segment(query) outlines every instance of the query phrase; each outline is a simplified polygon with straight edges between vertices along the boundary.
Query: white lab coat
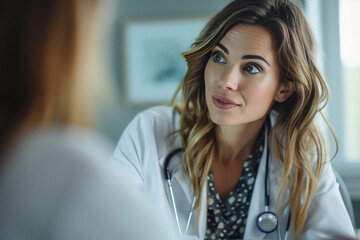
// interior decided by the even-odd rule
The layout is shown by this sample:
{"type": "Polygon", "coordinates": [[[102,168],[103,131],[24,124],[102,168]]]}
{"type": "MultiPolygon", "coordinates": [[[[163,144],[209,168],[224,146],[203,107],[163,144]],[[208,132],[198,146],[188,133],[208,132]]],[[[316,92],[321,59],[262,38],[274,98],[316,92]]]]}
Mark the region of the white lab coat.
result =
{"type": "MultiPolygon", "coordinates": [[[[113,156],[113,164],[120,164],[129,174],[129,184],[148,195],[153,201],[154,207],[164,210],[168,215],[168,219],[173,219],[175,225],[174,211],[172,209],[168,186],[164,178],[164,161],[167,154],[176,148],[182,147],[177,136],[172,145],[172,139],[166,137],[179,126],[179,116],[173,116],[173,108],[165,106],[151,108],[137,115],[133,121],[128,125],[120,139],[113,156]]],[[[329,163],[325,168],[324,173],[308,213],[307,219],[300,239],[320,239],[338,236],[349,237],[354,237],[355,235],[352,225],[339,191],[336,179],[329,163]]],[[[260,232],[256,226],[257,215],[264,211],[264,202],[265,192],[264,185],[266,154],[262,155],[253,192],[244,235],[244,239],[278,239],[278,231],[268,234],[260,232]]],[[[184,231],[191,206],[193,192],[188,177],[182,173],[180,164],[181,154],[177,154],[172,159],[168,169],[174,174],[172,180],[176,205],[182,231],[184,231]]],[[[205,183],[202,192],[201,209],[194,212],[191,222],[189,234],[195,236],[200,239],[204,239],[207,219],[207,183],[205,183]],[[200,212],[199,223],[195,224],[196,218],[200,212]]],[[[270,154],[269,182],[270,186],[270,210],[276,212],[275,208],[279,189],[281,167],[275,157],[270,154]]],[[[289,211],[288,207],[279,217],[280,235],[284,238],[289,211]]],[[[295,239],[292,224],[288,233],[288,239],[295,239]]]]}

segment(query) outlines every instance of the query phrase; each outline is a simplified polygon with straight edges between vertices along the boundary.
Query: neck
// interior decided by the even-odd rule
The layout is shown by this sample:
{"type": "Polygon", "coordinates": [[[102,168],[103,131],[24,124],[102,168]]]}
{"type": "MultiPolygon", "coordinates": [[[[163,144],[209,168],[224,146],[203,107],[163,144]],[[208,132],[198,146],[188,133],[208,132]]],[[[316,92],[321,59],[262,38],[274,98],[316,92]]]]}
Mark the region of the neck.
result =
{"type": "Polygon", "coordinates": [[[243,163],[253,151],[257,139],[259,135],[266,118],[261,119],[250,123],[234,126],[217,126],[215,131],[216,137],[217,156],[215,159],[223,164],[227,164],[235,161],[239,161],[243,163]]]}

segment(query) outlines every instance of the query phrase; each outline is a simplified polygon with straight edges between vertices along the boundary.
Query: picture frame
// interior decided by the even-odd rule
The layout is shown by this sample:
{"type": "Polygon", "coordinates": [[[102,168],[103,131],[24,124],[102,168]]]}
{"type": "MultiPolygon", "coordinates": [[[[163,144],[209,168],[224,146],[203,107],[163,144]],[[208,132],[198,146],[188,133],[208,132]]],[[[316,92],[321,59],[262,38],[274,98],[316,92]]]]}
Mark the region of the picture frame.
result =
{"type": "Polygon", "coordinates": [[[134,104],[140,104],[169,103],[186,72],[187,68],[186,62],[181,53],[188,50],[199,34],[206,23],[207,19],[203,18],[170,19],[146,20],[131,21],[126,23],[125,28],[125,52],[124,57],[126,97],[128,102],[134,104]]]}

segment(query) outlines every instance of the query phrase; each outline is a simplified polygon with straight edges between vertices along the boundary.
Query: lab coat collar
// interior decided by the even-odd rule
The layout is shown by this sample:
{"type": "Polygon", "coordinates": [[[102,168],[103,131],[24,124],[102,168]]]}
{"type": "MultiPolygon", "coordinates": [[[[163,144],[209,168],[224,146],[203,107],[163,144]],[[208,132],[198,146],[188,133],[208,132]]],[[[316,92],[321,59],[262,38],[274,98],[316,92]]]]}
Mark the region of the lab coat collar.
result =
{"type": "MultiPolygon", "coordinates": [[[[256,225],[257,216],[262,212],[265,211],[265,204],[264,200],[265,196],[264,189],[265,176],[266,166],[266,153],[268,149],[267,143],[268,137],[265,133],[265,139],[264,150],[260,162],[259,167],[254,186],[250,204],[249,209],[247,220],[245,228],[244,239],[263,239],[267,235],[259,230],[256,225]]],[[[266,127],[266,133],[268,132],[267,125],[266,127]]]]}

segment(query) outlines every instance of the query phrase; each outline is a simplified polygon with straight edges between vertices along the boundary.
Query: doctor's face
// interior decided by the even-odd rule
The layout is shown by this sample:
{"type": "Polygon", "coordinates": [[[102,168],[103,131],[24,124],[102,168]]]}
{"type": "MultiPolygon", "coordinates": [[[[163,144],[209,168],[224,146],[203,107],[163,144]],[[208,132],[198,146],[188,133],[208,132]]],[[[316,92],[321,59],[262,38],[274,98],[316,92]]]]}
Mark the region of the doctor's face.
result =
{"type": "Polygon", "coordinates": [[[211,55],[206,66],[204,75],[205,81],[205,89],[206,101],[212,121],[217,124],[227,126],[244,124],[256,121],[265,117],[273,103],[278,92],[280,84],[280,75],[275,53],[275,40],[270,32],[261,26],[240,24],[231,29],[211,51],[211,55]]]}

